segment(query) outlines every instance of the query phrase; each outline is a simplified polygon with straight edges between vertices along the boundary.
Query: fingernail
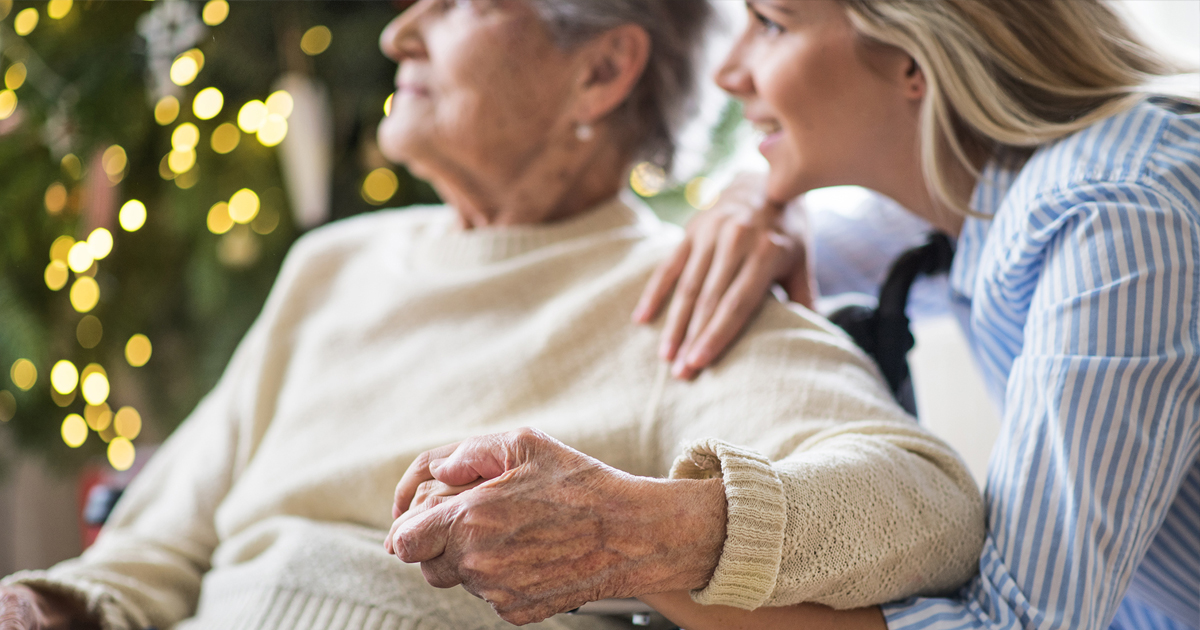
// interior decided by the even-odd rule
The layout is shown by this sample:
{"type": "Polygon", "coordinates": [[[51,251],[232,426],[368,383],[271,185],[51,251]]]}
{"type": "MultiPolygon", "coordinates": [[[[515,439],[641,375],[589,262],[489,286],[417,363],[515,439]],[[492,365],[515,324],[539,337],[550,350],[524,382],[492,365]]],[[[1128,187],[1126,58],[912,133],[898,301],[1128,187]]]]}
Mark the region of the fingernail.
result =
{"type": "Polygon", "coordinates": [[[658,353],[660,358],[665,361],[672,361],[674,357],[672,355],[672,348],[670,343],[664,343],[660,345],[658,353]]]}
{"type": "Polygon", "coordinates": [[[672,376],[677,379],[682,378],[685,370],[685,364],[681,361],[677,361],[672,364],[671,372],[672,376]]]}
{"type": "Polygon", "coordinates": [[[686,363],[689,367],[696,368],[704,364],[707,353],[698,348],[690,352],[687,357],[686,363]]]}

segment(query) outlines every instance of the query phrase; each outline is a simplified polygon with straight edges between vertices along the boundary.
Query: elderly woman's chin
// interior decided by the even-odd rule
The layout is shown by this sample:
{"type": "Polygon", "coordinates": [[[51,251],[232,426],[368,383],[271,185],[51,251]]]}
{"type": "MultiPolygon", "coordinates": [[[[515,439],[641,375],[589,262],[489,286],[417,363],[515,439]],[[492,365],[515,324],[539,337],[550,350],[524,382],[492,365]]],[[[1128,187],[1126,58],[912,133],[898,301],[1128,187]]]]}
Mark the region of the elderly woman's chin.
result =
{"type": "Polygon", "coordinates": [[[430,142],[425,131],[428,124],[424,125],[409,118],[394,114],[383,119],[377,131],[377,141],[382,154],[391,162],[404,165],[414,176],[427,179],[421,166],[421,156],[424,152],[421,147],[428,146],[430,142]]]}

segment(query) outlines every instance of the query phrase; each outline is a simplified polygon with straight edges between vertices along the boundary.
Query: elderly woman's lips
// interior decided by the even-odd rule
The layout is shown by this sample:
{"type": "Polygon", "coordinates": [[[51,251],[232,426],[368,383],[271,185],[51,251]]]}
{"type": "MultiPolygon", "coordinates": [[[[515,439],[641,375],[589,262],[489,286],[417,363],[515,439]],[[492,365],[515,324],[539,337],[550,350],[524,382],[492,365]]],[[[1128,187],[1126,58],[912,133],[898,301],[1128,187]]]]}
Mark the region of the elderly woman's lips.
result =
{"type": "Polygon", "coordinates": [[[429,95],[428,89],[420,85],[406,84],[398,84],[396,92],[397,95],[406,96],[420,96],[424,97],[429,95]]]}

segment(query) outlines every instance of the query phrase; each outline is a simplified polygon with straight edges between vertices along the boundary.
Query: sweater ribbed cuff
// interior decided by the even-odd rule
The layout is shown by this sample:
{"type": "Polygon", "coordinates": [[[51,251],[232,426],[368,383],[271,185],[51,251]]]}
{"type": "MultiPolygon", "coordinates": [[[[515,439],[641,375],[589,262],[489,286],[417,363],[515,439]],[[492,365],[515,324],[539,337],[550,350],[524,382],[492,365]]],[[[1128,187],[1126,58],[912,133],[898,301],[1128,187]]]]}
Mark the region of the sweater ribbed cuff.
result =
{"type": "Polygon", "coordinates": [[[55,578],[49,571],[20,571],[5,578],[0,582],[2,586],[23,585],[42,592],[73,599],[83,602],[89,615],[100,621],[102,630],[138,630],[149,627],[149,623],[138,623],[130,619],[116,602],[106,588],[101,585],[84,580],[55,578]]]}
{"type": "Polygon", "coordinates": [[[780,569],[787,507],[782,483],[767,458],[753,451],[714,439],[704,439],[689,445],[675,461],[671,471],[671,478],[696,479],[723,477],[727,503],[727,533],[721,556],[712,579],[704,589],[692,592],[692,599],[701,605],[723,605],[752,610],[763,605],[774,591],[780,569]]]}

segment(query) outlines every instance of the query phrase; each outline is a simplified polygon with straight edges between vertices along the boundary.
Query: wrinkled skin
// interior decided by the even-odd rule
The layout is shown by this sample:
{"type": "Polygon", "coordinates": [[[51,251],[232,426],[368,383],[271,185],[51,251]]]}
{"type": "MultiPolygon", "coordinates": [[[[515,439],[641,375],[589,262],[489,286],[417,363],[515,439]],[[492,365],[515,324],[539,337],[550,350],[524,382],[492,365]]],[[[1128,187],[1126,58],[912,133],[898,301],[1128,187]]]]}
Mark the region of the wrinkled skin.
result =
{"type": "Polygon", "coordinates": [[[419,563],[429,584],[443,589],[459,585],[489,602],[500,617],[516,625],[530,624],[598,599],[701,588],[710,579],[724,541],[724,489],[720,481],[661,480],[627,475],[534,430],[525,430],[476,438],[423,454],[408,470],[397,487],[394,514],[398,515],[385,546],[404,562],[419,563]]]}
{"type": "Polygon", "coordinates": [[[41,593],[24,585],[0,587],[0,630],[97,630],[101,627],[93,620],[89,619],[79,603],[41,593]]]}

